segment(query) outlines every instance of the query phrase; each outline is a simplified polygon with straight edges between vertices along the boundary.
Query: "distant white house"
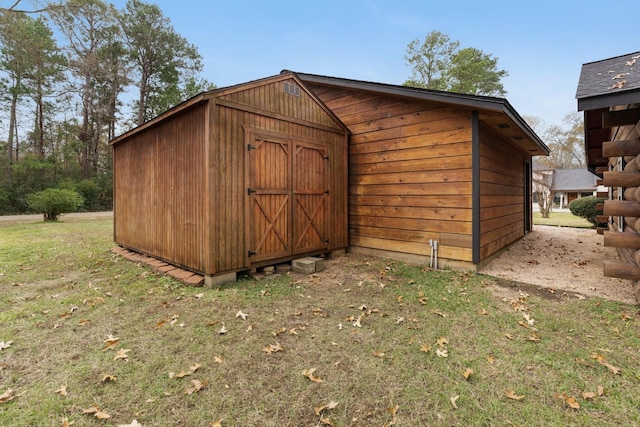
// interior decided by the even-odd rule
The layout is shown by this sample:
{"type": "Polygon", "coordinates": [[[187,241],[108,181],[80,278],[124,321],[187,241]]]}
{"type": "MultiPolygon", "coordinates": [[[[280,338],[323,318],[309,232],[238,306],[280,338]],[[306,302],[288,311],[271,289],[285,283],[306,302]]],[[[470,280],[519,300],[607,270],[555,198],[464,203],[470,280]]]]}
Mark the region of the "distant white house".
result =
{"type": "MultiPolygon", "coordinates": [[[[554,207],[561,208],[567,208],[572,201],[581,197],[596,195],[599,190],[597,183],[598,177],[590,172],[586,169],[557,169],[553,170],[543,170],[533,171],[534,181],[551,183],[551,190],[554,194],[554,207]]],[[[604,187],[600,191],[607,191],[604,187]]]]}

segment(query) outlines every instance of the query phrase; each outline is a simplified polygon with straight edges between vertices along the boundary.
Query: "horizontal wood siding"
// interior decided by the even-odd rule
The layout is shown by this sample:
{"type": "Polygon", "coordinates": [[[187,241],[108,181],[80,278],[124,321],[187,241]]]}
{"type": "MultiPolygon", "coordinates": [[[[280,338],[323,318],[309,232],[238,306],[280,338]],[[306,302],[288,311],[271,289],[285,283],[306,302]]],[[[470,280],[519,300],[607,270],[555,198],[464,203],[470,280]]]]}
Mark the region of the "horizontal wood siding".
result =
{"type": "Polygon", "coordinates": [[[480,257],[481,261],[518,239],[524,236],[525,230],[525,197],[527,193],[525,189],[524,164],[526,154],[485,126],[480,125],[480,257]]]}
{"type": "Polygon", "coordinates": [[[311,85],[312,89],[351,131],[349,150],[349,242],[351,246],[425,256],[430,254],[429,240],[439,241],[439,257],[469,263],[472,259],[471,113],[466,111],[340,88],[311,85]]]}
{"type": "Polygon", "coordinates": [[[115,208],[115,242],[195,271],[204,271],[206,254],[204,189],[206,157],[204,153],[207,116],[207,107],[205,103],[180,113],[115,145],[114,150],[115,171],[114,182],[115,208]]]}
{"type": "Polygon", "coordinates": [[[301,141],[321,143],[329,146],[329,172],[330,180],[329,221],[330,227],[329,250],[346,248],[348,244],[347,227],[347,132],[306,92],[302,91],[298,97],[284,92],[283,80],[255,86],[250,85],[245,89],[223,95],[213,100],[216,104],[213,117],[214,131],[211,155],[216,166],[214,173],[211,196],[217,201],[211,205],[217,220],[213,225],[216,238],[213,244],[214,271],[219,272],[243,270],[251,267],[249,252],[247,229],[250,220],[245,210],[249,206],[248,185],[245,173],[246,134],[264,132],[277,134],[284,138],[301,141]]]}

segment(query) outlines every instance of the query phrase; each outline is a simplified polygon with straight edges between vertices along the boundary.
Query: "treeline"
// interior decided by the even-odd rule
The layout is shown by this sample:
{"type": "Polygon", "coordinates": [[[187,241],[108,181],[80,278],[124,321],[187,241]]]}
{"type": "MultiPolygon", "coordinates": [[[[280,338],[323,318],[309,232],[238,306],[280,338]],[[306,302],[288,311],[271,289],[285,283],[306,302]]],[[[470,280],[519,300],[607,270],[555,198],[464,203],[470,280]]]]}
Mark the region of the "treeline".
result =
{"type": "Polygon", "coordinates": [[[116,135],[144,122],[201,91],[212,89],[214,85],[201,78],[202,64],[197,48],[177,33],[157,5],[135,0],[128,0],[122,11],[102,0],[71,0],[64,3],[51,4],[39,10],[27,10],[18,0],[9,8],[0,9],[0,214],[30,212],[29,196],[52,187],[75,191],[82,197],[84,210],[103,210],[112,208],[112,161],[108,141],[116,135]]]}

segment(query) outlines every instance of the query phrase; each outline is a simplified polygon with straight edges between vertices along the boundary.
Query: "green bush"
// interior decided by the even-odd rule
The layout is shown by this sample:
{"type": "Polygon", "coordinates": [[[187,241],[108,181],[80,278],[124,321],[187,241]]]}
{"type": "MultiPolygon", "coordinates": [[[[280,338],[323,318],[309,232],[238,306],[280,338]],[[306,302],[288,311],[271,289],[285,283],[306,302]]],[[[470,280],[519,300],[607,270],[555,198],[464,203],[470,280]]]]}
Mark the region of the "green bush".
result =
{"type": "Polygon", "coordinates": [[[67,189],[58,189],[50,188],[39,192],[27,195],[27,202],[29,207],[36,212],[43,213],[45,221],[57,221],[59,214],[67,212],[73,212],[78,210],[83,204],[83,198],[75,191],[67,189]]]}
{"type": "Polygon", "coordinates": [[[570,203],[569,208],[572,214],[576,216],[582,217],[586,219],[593,224],[596,225],[598,224],[596,217],[598,215],[598,211],[596,209],[596,205],[599,203],[604,203],[605,199],[592,196],[588,196],[586,197],[582,197],[575,200],[570,203]]]}

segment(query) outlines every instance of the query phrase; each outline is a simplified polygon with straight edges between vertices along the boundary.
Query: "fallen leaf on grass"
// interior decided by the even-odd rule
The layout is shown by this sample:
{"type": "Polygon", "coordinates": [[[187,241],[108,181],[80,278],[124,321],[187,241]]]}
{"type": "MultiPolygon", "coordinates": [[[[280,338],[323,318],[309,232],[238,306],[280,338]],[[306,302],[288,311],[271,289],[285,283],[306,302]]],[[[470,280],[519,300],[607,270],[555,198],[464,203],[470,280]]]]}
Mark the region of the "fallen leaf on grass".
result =
{"type": "Polygon", "coordinates": [[[75,423],[73,421],[69,422],[68,417],[67,419],[66,417],[62,419],[62,427],[69,427],[75,423]]]}
{"type": "Polygon", "coordinates": [[[385,357],[385,353],[383,352],[379,352],[381,351],[374,350],[373,353],[374,356],[379,358],[383,358],[385,357]]]}
{"type": "Polygon", "coordinates": [[[123,360],[127,361],[129,356],[128,355],[127,353],[131,351],[130,349],[121,349],[119,350],[118,350],[113,360],[123,359],[123,360]]]}
{"type": "Polygon", "coordinates": [[[458,407],[456,403],[459,397],[459,395],[455,395],[457,396],[453,396],[450,398],[450,402],[454,409],[457,409],[458,407]]]}
{"type": "Polygon", "coordinates": [[[362,327],[361,322],[362,319],[365,315],[365,313],[361,313],[355,322],[353,322],[353,326],[356,327],[362,327]]]}
{"type": "Polygon", "coordinates": [[[392,419],[389,424],[385,424],[386,427],[395,425],[397,419],[397,412],[399,408],[399,405],[394,405],[394,406],[387,409],[387,413],[388,412],[392,415],[392,419]]]}
{"type": "Polygon", "coordinates": [[[176,375],[174,376],[177,378],[182,378],[189,375],[193,373],[201,367],[202,365],[198,363],[196,363],[196,364],[190,367],[188,371],[182,371],[176,375]]]}
{"type": "Polygon", "coordinates": [[[333,401],[330,402],[324,405],[317,407],[314,408],[316,415],[320,416],[319,415],[323,412],[322,411],[330,409],[334,409],[340,403],[333,401]]]}
{"type": "Polygon", "coordinates": [[[104,342],[104,347],[103,345],[102,351],[111,350],[115,349],[115,348],[119,342],[119,338],[117,337],[113,337],[110,333],[107,338],[104,342]]]}
{"type": "Polygon", "coordinates": [[[109,374],[103,374],[101,381],[101,382],[105,383],[106,382],[115,382],[117,379],[117,377],[113,375],[109,374]]]}
{"type": "Polygon", "coordinates": [[[214,358],[214,362],[218,364],[221,364],[222,363],[224,359],[220,356],[215,356],[214,358]]]}
{"type": "Polygon", "coordinates": [[[281,344],[277,342],[275,344],[271,344],[263,348],[262,351],[267,352],[265,353],[270,354],[283,351],[283,348],[281,344]]]}
{"type": "Polygon", "coordinates": [[[596,397],[596,393],[592,392],[582,392],[582,395],[583,399],[588,400],[594,399],[596,397]]]}
{"type": "Polygon", "coordinates": [[[241,318],[242,320],[246,320],[246,319],[248,315],[241,310],[240,310],[236,313],[235,317],[237,318],[241,318]]]}
{"type": "Polygon", "coordinates": [[[465,379],[467,380],[471,379],[470,378],[474,373],[473,369],[467,368],[462,374],[465,379]]]}
{"type": "Polygon", "coordinates": [[[448,357],[448,353],[447,349],[442,349],[438,348],[437,350],[436,348],[436,354],[437,356],[445,358],[448,357]]]}
{"type": "Polygon", "coordinates": [[[619,374],[621,370],[621,369],[608,363],[606,359],[603,355],[595,353],[591,355],[592,358],[597,360],[597,362],[606,367],[614,374],[619,374]]]}
{"type": "Polygon", "coordinates": [[[184,393],[190,395],[194,393],[198,392],[204,388],[206,388],[209,384],[208,380],[205,380],[202,382],[196,379],[190,381],[193,383],[194,387],[185,389],[184,393]]]}
{"type": "Polygon", "coordinates": [[[4,342],[5,341],[0,341],[0,350],[3,350],[9,348],[13,342],[14,341],[10,341],[4,342]]]}
{"type": "Polygon", "coordinates": [[[221,335],[226,334],[227,330],[227,329],[223,323],[221,327],[218,331],[219,334],[221,335]]]}
{"type": "Polygon", "coordinates": [[[426,344],[422,344],[420,349],[422,352],[429,353],[431,350],[431,345],[426,344]]]}
{"type": "Polygon", "coordinates": [[[275,337],[277,337],[282,334],[288,331],[286,327],[283,327],[277,331],[273,331],[272,334],[275,337]]]}
{"type": "Polygon", "coordinates": [[[7,389],[4,393],[0,395],[0,404],[2,404],[10,401],[16,398],[18,396],[13,394],[13,390],[11,389],[7,389]]]}
{"type": "Polygon", "coordinates": [[[302,375],[306,377],[310,380],[315,383],[322,383],[325,381],[324,380],[318,377],[314,376],[314,372],[318,369],[316,368],[310,368],[303,371],[302,370],[302,375]]]}
{"type": "Polygon", "coordinates": [[[67,396],[67,392],[66,387],[67,389],[67,385],[62,385],[59,389],[54,392],[63,396],[67,396]]]}
{"type": "Polygon", "coordinates": [[[441,337],[437,340],[437,344],[441,347],[445,347],[444,346],[449,343],[448,339],[445,337],[441,337]]]}
{"type": "Polygon", "coordinates": [[[508,390],[505,394],[506,397],[513,400],[520,400],[524,399],[525,396],[523,395],[516,395],[515,391],[513,390],[508,390]]]}
{"type": "Polygon", "coordinates": [[[535,342],[539,342],[541,339],[536,333],[532,333],[527,339],[527,341],[535,342]]]}
{"type": "Polygon", "coordinates": [[[431,313],[439,316],[445,318],[448,316],[440,311],[440,310],[435,309],[431,311],[431,313]]]}
{"type": "Polygon", "coordinates": [[[210,427],[222,427],[222,423],[221,425],[222,419],[219,419],[212,422],[211,421],[210,427]]]}
{"type": "Polygon", "coordinates": [[[335,425],[333,421],[329,418],[327,417],[321,416],[319,422],[320,422],[324,425],[331,427],[335,427],[335,425]]]}
{"type": "Polygon", "coordinates": [[[603,396],[604,394],[604,388],[602,386],[598,386],[597,392],[598,396],[603,396]]]}
{"type": "Polygon", "coordinates": [[[111,416],[107,413],[100,410],[96,405],[92,405],[92,406],[86,409],[83,409],[82,413],[88,415],[93,415],[95,418],[100,419],[109,419],[111,416]]]}
{"type": "Polygon", "coordinates": [[[138,421],[134,419],[130,424],[121,424],[117,426],[119,427],[143,427],[143,425],[137,422],[138,421]]]}
{"type": "Polygon", "coordinates": [[[563,399],[567,405],[573,409],[578,409],[580,408],[580,404],[578,403],[574,397],[568,396],[565,392],[561,394],[557,395],[557,397],[563,399]]]}

